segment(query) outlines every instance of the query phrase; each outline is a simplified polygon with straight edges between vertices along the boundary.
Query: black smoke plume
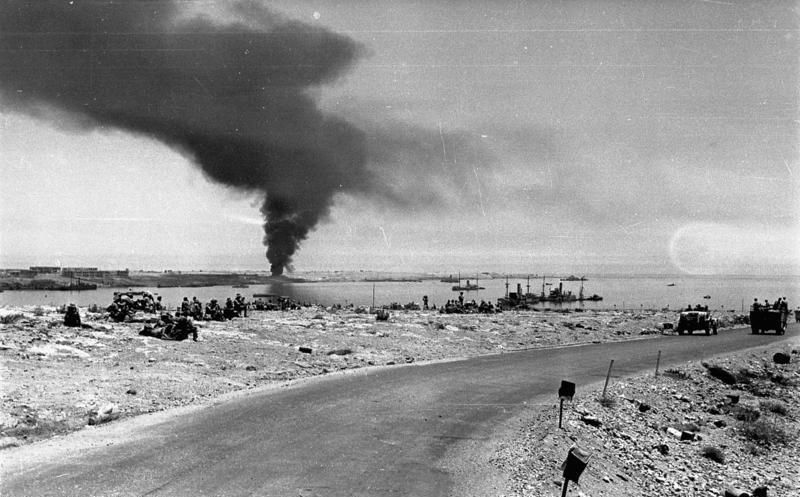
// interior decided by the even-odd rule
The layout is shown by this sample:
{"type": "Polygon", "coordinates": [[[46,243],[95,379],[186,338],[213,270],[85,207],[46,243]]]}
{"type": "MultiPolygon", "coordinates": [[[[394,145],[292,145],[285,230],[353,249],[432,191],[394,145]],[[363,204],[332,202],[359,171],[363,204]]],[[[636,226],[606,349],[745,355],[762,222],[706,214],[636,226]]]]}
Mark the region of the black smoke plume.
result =
{"type": "Polygon", "coordinates": [[[310,91],[343,75],[361,55],[362,48],[352,40],[322,28],[288,20],[253,2],[230,2],[223,21],[178,9],[184,2],[147,0],[120,2],[3,0],[0,4],[0,103],[5,109],[88,129],[118,128],[157,139],[189,156],[209,178],[232,187],[264,194],[265,238],[272,274],[282,274],[302,240],[328,213],[336,192],[368,191],[374,178],[366,168],[365,137],[361,131],[343,119],[321,113],[310,91]]]}

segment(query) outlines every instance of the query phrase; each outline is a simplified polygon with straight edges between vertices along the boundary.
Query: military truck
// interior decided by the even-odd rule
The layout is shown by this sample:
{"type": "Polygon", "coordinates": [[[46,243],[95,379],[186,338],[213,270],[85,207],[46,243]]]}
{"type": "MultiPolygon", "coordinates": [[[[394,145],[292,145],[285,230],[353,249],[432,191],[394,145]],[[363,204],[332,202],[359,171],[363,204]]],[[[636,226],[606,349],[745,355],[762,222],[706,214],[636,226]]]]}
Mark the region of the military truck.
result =
{"type": "Polygon", "coordinates": [[[752,334],[764,333],[765,331],[774,330],[777,335],[781,335],[785,333],[789,313],[787,308],[782,308],[778,309],[761,307],[751,307],[750,314],[750,321],[752,334]]]}
{"type": "Polygon", "coordinates": [[[704,331],[706,335],[710,335],[713,331],[714,336],[718,334],[718,323],[717,319],[713,318],[710,312],[706,310],[687,310],[680,313],[677,329],[678,334],[682,335],[686,332],[691,335],[694,331],[700,330],[704,331]]]}

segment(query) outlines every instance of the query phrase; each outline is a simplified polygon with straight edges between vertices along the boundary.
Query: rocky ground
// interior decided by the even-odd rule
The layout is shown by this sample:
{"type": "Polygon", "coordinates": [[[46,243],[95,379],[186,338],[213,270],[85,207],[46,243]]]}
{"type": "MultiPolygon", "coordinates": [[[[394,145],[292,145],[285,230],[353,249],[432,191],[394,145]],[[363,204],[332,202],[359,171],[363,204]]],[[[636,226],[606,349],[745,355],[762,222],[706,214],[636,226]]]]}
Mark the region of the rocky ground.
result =
{"type": "Polygon", "coordinates": [[[493,460],[495,467],[510,474],[504,496],[561,496],[563,478],[560,466],[570,448],[577,445],[590,453],[589,462],[578,484],[570,483],[568,495],[630,497],[647,495],[670,496],[722,496],[727,489],[736,489],[751,495],[800,496],[800,448],[796,442],[800,426],[800,344],[796,340],[790,347],[723,356],[706,363],[691,363],[655,374],[615,381],[607,389],[606,400],[602,400],[602,386],[578,393],[565,409],[564,429],[558,430],[558,406],[530,411],[520,432],[502,443],[493,460]],[[779,360],[790,360],[787,364],[775,363],[776,352],[779,360]]]}
{"type": "Polygon", "coordinates": [[[676,321],[674,312],[534,312],[476,315],[440,314],[434,311],[393,311],[388,322],[376,321],[375,315],[354,310],[311,308],[282,312],[251,312],[249,317],[225,322],[198,322],[199,341],[166,341],[138,335],[145,323],[114,323],[103,314],[80,309],[84,328],[65,328],[62,315],[54,308],[28,307],[0,310],[0,371],[3,385],[0,412],[0,445],[18,445],[83,428],[98,411],[111,411],[112,417],[125,417],[205,401],[230,392],[346,369],[472,356],[536,347],[597,341],[622,340],[659,333],[662,323],[676,321]]]}
{"type": "MultiPolygon", "coordinates": [[[[81,429],[87,425],[185,405],[206,403],[224,394],[347,369],[472,356],[538,347],[647,338],[665,332],[663,324],[677,322],[675,312],[588,311],[584,312],[529,311],[484,315],[440,314],[434,311],[393,311],[388,321],[376,321],[375,315],[351,309],[313,308],[282,312],[251,312],[249,317],[226,322],[199,322],[199,340],[178,342],[138,336],[144,322],[113,323],[103,314],[80,309],[84,327],[67,329],[57,308],[30,307],[0,310],[0,373],[2,380],[0,411],[0,448],[12,447],[81,429]]],[[[572,484],[569,495],[614,496],[664,495],[718,495],[727,484],[750,490],[765,484],[773,495],[798,495],[800,491],[795,438],[800,410],[798,354],[785,350],[792,361],[784,366],[771,361],[773,351],[722,358],[707,367],[693,363],[657,376],[612,381],[603,404],[598,391],[581,390],[565,412],[564,430],[557,430],[557,407],[531,408],[523,431],[502,444],[492,460],[498,471],[509,475],[505,496],[560,495],[560,462],[575,443],[594,454],[578,485],[572,484]],[[727,384],[709,374],[712,370],[726,379],[727,384]],[[713,366],[730,373],[728,378],[713,366]]],[[[730,316],[721,325],[730,325],[730,316]]]]}

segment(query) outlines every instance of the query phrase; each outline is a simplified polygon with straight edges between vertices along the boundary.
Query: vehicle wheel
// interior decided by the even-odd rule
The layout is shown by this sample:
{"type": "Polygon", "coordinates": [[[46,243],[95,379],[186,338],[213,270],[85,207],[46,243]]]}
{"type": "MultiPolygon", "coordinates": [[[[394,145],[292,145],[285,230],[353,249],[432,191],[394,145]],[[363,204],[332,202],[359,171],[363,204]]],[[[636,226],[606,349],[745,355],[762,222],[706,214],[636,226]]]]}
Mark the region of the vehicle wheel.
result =
{"type": "Polygon", "coordinates": [[[685,332],[681,329],[678,329],[678,333],[681,337],[684,333],[685,332]]]}

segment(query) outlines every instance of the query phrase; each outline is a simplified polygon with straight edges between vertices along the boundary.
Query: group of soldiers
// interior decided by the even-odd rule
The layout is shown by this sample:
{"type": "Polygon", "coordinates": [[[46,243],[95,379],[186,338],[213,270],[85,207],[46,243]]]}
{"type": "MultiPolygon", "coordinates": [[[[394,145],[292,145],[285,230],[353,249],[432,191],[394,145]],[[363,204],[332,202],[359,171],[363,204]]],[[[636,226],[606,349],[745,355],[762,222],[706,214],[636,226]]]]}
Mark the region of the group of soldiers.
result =
{"type": "Polygon", "coordinates": [[[474,299],[467,302],[465,302],[462,296],[458,300],[448,300],[446,304],[440,309],[440,313],[454,313],[458,314],[479,313],[491,314],[498,311],[492,303],[481,300],[479,305],[474,299]]]}
{"type": "Polygon", "coordinates": [[[112,320],[118,322],[122,322],[131,317],[138,311],[153,313],[160,312],[163,308],[161,301],[161,296],[155,296],[151,293],[146,291],[138,292],[129,291],[127,292],[114,292],[113,302],[107,309],[112,320]]]}
{"type": "Polygon", "coordinates": [[[249,305],[245,299],[241,294],[237,293],[233,299],[227,297],[224,307],[220,305],[217,299],[211,299],[205,306],[194,296],[190,302],[185,296],[180,306],[178,313],[179,316],[183,316],[190,317],[196,320],[209,320],[220,321],[229,320],[238,317],[247,317],[247,313],[249,305]]]}
{"type": "Polygon", "coordinates": [[[758,298],[755,298],[752,307],[753,310],[761,310],[765,309],[767,310],[771,309],[775,310],[788,311],[788,302],[785,297],[780,297],[771,305],[769,301],[765,299],[763,304],[759,303],[758,298]]]}
{"type": "Polygon", "coordinates": [[[149,336],[165,340],[170,340],[181,341],[187,339],[191,334],[193,341],[197,341],[198,336],[197,328],[192,322],[191,318],[187,316],[178,316],[174,317],[168,313],[162,313],[159,319],[154,325],[146,324],[139,334],[143,336],[149,336]]]}

